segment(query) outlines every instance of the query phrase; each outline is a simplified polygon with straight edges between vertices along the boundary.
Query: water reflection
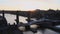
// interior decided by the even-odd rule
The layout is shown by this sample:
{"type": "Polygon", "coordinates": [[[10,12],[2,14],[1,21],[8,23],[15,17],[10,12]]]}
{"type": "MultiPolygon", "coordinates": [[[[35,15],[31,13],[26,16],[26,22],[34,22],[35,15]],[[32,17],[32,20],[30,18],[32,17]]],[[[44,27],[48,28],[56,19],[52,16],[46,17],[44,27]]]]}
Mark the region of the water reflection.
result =
{"type": "MultiPolygon", "coordinates": [[[[7,18],[8,23],[12,24],[15,23],[16,25],[15,18],[16,20],[16,15],[6,14],[5,13],[6,20],[7,18]]],[[[45,34],[59,34],[51,30],[47,29],[46,28],[45,34]]],[[[27,19],[27,17],[25,17],[19,16],[19,21],[25,23],[26,23],[28,22],[24,19],[27,19]]],[[[34,34],[30,31],[26,32],[22,32],[25,34],[34,34]]],[[[42,34],[41,29],[40,31],[39,29],[37,34],[42,34]]],[[[3,15],[1,14],[0,14],[1,16],[3,15]]]]}
{"type": "MultiPolygon", "coordinates": [[[[8,23],[12,24],[15,23],[16,24],[15,18],[16,20],[16,15],[6,14],[5,13],[6,20],[7,18],[8,23]]],[[[19,22],[27,23],[28,22],[24,19],[28,19],[25,17],[19,16],[19,22]]],[[[0,14],[1,16],[3,15],[1,14],[0,14]]]]}

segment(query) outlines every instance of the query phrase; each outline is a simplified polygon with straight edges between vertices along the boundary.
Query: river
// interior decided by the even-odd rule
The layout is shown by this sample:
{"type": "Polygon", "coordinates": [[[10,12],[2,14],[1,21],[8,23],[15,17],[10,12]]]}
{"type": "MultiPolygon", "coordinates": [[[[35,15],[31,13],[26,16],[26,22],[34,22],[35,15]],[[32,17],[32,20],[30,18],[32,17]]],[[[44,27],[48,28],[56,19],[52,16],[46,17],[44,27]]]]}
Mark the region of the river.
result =
{"type": "MultiPolygon", "coordinates": [[[[15,18],[16,20],[16,15],[6,14],[5,15],[5,16],[7,20],[7,22],[11,24],[15,23],[16,25],[15,18]]],[[[49,29],[46,29],[45,32],[45,34],[60,34],[49,29]]],[[[27,17],[25,17],[19,16],[19,21],[21,22],[26,23],[28,22],[24,19],[27,19],[27,17]]],[[[34,34],[30,31],[26,32],[22,32],[25,34],[34,34]]],[[[42,34],[41,30],[38,30],[37,34],[42,34]]],[[[0,15],[2,15],[1,13],[0,15]]]]}

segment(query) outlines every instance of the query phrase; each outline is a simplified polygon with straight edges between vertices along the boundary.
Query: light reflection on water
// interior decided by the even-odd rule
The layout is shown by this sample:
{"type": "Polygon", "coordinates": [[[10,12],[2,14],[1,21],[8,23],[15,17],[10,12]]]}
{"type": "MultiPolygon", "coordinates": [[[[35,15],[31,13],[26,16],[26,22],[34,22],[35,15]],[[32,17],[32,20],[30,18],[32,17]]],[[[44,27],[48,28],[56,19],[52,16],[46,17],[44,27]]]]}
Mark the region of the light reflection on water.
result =
{"type": "MultiPolygon", "coordinates": [[[[10,24],[17,23],[15,22],[16,16],[17,15],[5,14],[5,15],[5,16],[9,24],[10,22],[10,24]]],[[[46,28],[45,34],[59,34],[51,30],[47,29],[46,28]]],[[[26,23],[28,22],[24,19],[28,19],[25,17],[19,16],[19,21],[25,23],[26,23]]],[[[30,31],[26,32],[23,33],[25,34],[34,34],[30,31]]],[[[39,32],[36,34],[42,34],[41,31],[37,31],[39,32]]],[[[2,15],[1,13],[0,15],[2,15]]]]}
{"type": "MultiPolygon", "coordinates": [[[[11,24],[16,23],[15,18],[16,20],[16,15],[6,14],[5,15],[5,16],[9,24],[10,23],[11,24]]],[[[19,22],[27,23],[28,22],[24,19],[28,19],[25,17],[19,16],[19,22]]],[[[1,13],[0,15],[2,15],[1,13]]]]}

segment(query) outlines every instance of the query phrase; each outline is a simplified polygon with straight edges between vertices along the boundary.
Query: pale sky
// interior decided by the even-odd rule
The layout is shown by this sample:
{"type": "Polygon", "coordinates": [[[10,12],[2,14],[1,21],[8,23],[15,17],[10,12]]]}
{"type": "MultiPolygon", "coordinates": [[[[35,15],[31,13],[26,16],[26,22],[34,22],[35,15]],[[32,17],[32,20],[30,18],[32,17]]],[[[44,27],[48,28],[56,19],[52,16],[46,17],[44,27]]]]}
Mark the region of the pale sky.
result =
{"type": "Polygon", "coordinates": [[[60,0],[0,0],[0,10],[29,10],[42,9],[43,10],[51,8],[52,9],[60,9],[60,0]]]}

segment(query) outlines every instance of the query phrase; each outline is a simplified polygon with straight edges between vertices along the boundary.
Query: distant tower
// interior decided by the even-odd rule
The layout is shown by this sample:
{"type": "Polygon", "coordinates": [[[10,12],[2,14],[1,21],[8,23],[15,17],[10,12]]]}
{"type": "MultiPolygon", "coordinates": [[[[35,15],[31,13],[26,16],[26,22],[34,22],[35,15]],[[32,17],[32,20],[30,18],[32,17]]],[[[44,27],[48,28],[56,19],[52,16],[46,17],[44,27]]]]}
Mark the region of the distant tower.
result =
{"type": "Polygon", "coordinates": [[[2,16],[0,16],[1,20],[0,22],[4,25],[7,25],[7,19],[6,21],[4,10],[2,10],[2,16]]]}
{"type": "Polygon", "coordinates": [[[3,19],[5,17],[4,13],[4,9],[2,12],[3,19]]]}
{"type": "Polygon", "coordinates": [[[18,14],[19,12],[17,10],[16,15],[16,22],[18,25],[19,21],[19,15],[18,14]]]}

